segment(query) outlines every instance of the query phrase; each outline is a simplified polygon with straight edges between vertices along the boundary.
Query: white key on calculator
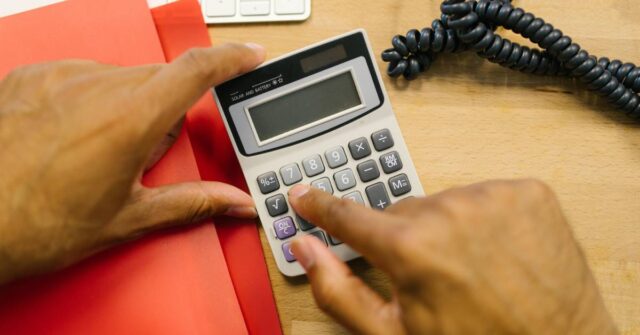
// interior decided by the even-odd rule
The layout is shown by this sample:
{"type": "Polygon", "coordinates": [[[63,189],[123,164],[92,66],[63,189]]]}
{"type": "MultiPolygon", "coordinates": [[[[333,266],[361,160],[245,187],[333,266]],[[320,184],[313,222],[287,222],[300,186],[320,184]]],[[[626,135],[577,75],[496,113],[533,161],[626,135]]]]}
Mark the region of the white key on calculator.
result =
{"type": "Polygon", "coordinates": [[[305,20],[310,16],[311,10],[311,0],[200,0],[204,17],[206,23],[236,23],[259,22],[294,21],[301,21],[305,20]]]}
{"type": "Polygon", "coordinates": [[[289,205],[287,193],[290,188],[299,183],[309,184],[334,196],[382,211],[401,199],[424,194],[392,109],[364,31],[357,30],[289,54],[269,62],[254,70],[220,85],[214,89],[216,101],[238,158],[279,270],[287,276],[302,275],[304,271],[290,251],[291,241],[301,235],[311,235],[323,242],[345,262],[360,256],[347,245],[296,214],[289,205]]]}

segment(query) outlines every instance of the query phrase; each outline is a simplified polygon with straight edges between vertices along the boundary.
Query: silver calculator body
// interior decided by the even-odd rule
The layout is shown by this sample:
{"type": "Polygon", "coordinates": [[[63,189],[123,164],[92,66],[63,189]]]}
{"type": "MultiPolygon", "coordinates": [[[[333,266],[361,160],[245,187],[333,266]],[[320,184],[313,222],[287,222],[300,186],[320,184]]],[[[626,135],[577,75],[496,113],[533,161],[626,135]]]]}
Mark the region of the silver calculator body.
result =
{"type": "Polygon", "coordinates": [[[287,193],[294,184],[305,183],[326,191],[337,197],[346,198],[380,210],[406,197],[425,195],[398,125],[382,81],[364,30],[356,30],[277,58],[248,73],[217,86],[214,90],[215,97],[241,166],[279,270],[286,276],[302,275],[304,271],[290,251],[290,242],[300,235],[309,234],[319,238],[345,262],[360,256],[350,247],[297,215],[288,204],[287,193]]]}

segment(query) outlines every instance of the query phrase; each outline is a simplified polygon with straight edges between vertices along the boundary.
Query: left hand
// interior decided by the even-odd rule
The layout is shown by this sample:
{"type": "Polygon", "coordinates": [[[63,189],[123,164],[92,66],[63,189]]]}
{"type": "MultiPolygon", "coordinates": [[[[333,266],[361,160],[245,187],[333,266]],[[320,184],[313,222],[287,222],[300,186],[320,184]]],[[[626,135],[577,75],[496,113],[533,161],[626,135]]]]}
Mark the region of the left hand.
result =
{"type": "Polygon", "coordinates": [[[224,214],[240,217],[256,217],[251,197],[233,186],[212,182],[193,182],[148,189],[139,182],[144,168],[158,160],[171,143],[165,137],[183,117],[187,109],[211,87],[255,67],[264,60],[264,49],[254,45],[227,44],[216,48],[191,50],[171,64],[160,64],[126,68],[85,61],[65,61],[28,66],[15,70],[0,82],[0,261],[0,284],[28,275],[61,268],[117,243],[135,238],[155,229],[200,221],[215,215],[224,214]]]}

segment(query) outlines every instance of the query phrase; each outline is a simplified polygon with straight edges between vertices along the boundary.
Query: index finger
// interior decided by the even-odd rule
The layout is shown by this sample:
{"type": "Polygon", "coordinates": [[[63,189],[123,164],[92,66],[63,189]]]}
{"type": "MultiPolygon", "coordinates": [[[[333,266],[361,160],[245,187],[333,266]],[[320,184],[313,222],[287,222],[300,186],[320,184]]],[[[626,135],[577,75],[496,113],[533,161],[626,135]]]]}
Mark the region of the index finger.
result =
{"type": "Polygon", "coordinates": [[[265,51],[261,46],[254,44],[234,44],[228,43],[216,47],[192,49],[187,52],[168,65],[163,65],[145,81],[143,85],[136,90],[135,97],[149,104],[139,112],[144,114],[161,129],[162,133],[171,128],[184,114],[188,108],[192,105],[206,92],[216,85],[254,68],[264,61],[265,51]],[[150,104],[153,108],[148,108],[150,104]]]}
{"type": "Polygon", "coordinates": [[[386,214],[360,205],[350,200],[337,198],[323,191],[304,185],[298,185],[289,190],[289,200],[296,213],[312,223],[324,229],[331,235],[343,241],[375,264],[387,269],[396,259],[393,255],[393,248],[389,247],[389,236],[393,233],[394,225],[393,220],[386,214]]]}

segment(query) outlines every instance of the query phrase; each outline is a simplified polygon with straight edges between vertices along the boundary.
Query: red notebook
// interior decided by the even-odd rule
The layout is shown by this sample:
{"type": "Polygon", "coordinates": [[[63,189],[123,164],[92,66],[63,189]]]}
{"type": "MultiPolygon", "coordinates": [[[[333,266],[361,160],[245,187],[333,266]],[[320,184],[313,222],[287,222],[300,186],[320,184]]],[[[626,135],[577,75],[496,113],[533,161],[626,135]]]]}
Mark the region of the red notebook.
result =
{"type": "MultiPolygon", "coordinates": [[[[254,222],[226,222],[216,228],[210,224],[157,234],[101,254],[64,271],[23,281],[0,288],[0,334],[206,334],[281,333],[254,222]],[[235,254],[239,249],[248,254],[235,254]]],[[[95,12],[95,2],[87,0],[71,0],[66,2],[0,20],[0,43],[3,47],[3,56],[0,60],[0,78],[17,65],[67,58],[81,58],[122,65],[134,65],[166,61],[191,45],[205,45],[208,41],[192,39],[186,35],[207,35],[195,0],[182,2],[154,10],[152,18],[144,0],[114,0],[102,3],[100,12],[95,12]]],[[[219,122],[208,94],[189,112],[188,123],[177,142],[158,165],[144,177],[145,185],[155,185],[200,179],[199,169],[207,168],[210,178],[242,185],[241,171],[221,170],[219,161],[208,167],[195,159],[192,139],[201,147],[214,140],[215,153],[225,161],[236,162],[232,151],[225,150],[224,143],[229,143],[225,133],[210,133],[204,138],[186,133],[198,116],[211,122],[219,122]]],[[[214,129],[220,125],[210,124],[196,129],[214,129]]]]}

